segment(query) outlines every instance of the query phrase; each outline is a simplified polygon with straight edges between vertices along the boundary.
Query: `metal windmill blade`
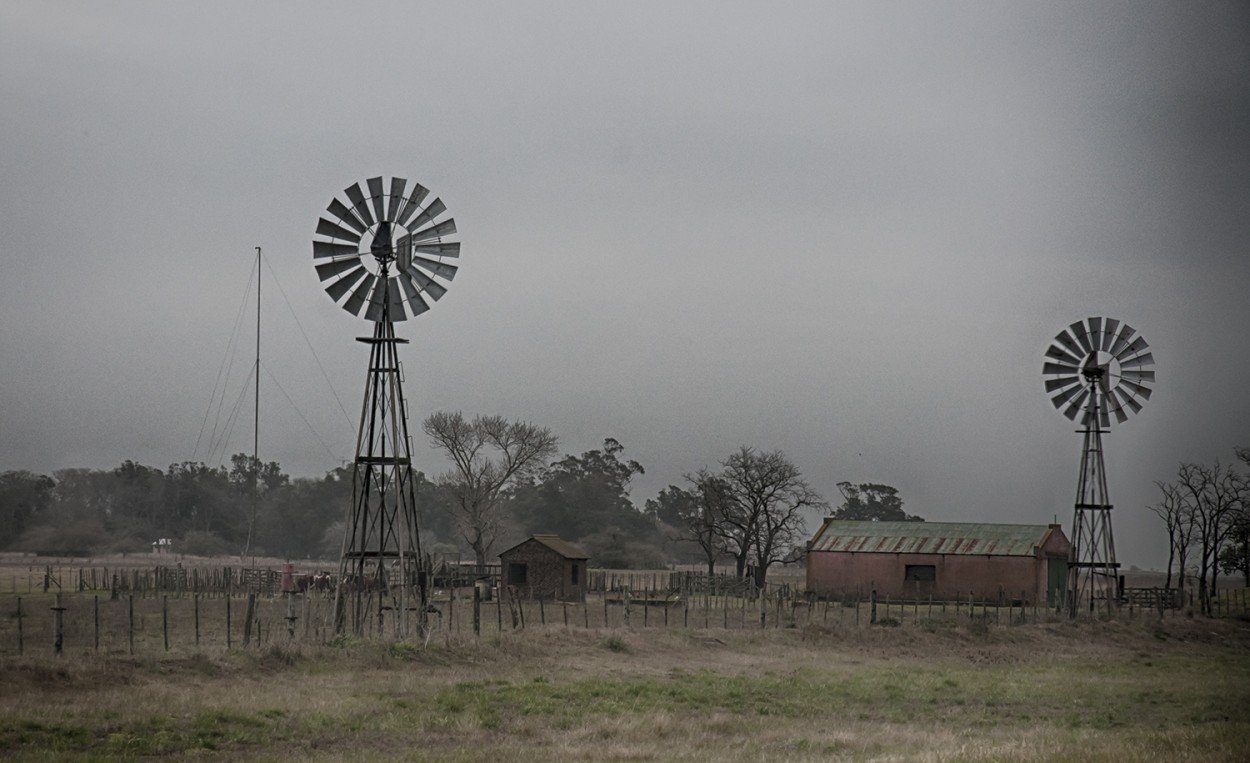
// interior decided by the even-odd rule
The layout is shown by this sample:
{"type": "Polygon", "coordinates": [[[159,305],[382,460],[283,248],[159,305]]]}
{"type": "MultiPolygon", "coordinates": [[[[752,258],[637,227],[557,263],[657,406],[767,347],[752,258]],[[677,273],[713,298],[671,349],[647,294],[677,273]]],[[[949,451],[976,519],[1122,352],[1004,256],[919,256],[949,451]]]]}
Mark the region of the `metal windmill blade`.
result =
{"type": "Polygon", "coordinates": [[[1045,390],[1053,406],[1071,420],[1104,428],[1114,423],[1121,424],[1142,408],[1142,402],[1149,399],[1156,374],[1148,368],[1155,363],[1148,344],[1129,324],[1113,318],[1090,317],[1071,324],[1056,335],[1044,354],[1043,373],[1045,390]]]}
{"type": "Polygon", "coordinates": [[[391,179],[386,220],[394,223],[399,209],[404,200],[403,194],[407,183],[406,179],[396,177],[391,179]]]}
{"type": "Polygon", "coordinates": [[[375,216],[378,221],[386,221],[386,202],[383,187],[383,181],[381,177],[376,177],[368,179],[367,184],[370,194],[370,199],[375,216]]]}
{"type": "Polygon", "coordinates": [[[376,176],[347,186],[341,196],[331,200],[315,231],[313,243],[314,267],[328,294],[347,311],[371,321],[401,321],[429,310],[446,292],[459,267],[460,243],[452,240],[457,231],[454,219],[446,216],[447,206],[439,197],[427,202],[430,190],[405,178],[376,176]]]}

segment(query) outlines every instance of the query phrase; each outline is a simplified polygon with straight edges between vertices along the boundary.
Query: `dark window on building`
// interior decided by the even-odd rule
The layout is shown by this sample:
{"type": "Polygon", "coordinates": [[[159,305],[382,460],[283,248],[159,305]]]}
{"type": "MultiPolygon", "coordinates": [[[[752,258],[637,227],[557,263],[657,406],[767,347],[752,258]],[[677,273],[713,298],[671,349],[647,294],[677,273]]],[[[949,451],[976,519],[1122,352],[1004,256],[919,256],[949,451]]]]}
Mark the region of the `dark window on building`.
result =
{"type": "Polygon", "coordinates": [[[524,563],[509,563],[508,568],[508,585],[517,586],[524,586],[528,585],[527,578],[527,565],[524,563]]]}
{"type": "Polygon", "coordinates": [[[571,581],[571,585],[578,585],[579,579],[579,566],[576,562],[572,564],[571,581]]]}
{"type": "Polygon", "coordinates": [[[910,582],[934,582],[936,578],[936,569],[935,565],[905,565],[905,581],[910,582]]]}

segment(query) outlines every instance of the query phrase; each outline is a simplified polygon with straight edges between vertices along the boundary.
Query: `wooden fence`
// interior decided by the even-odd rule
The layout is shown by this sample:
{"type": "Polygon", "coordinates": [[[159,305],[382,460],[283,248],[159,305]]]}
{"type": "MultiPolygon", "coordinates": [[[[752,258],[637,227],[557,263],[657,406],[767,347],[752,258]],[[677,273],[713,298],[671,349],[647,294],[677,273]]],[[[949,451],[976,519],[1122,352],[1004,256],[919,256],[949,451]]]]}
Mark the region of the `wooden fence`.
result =
{"type": "Polygon", "coordinates": [[[10,575],[8,590],[0,583],[0,594],[36,593],[106,592],[113,596],[132,593],[148,597],[164,593],[179,596],[195,594],[224,596],[250,593],[271,596],[280,592],[281,572],[268,568],[231,567],[184,567],[180,565],[147,567],[65,567],[46,565],[27,568],[22,575],[10,575]],[[19,579],[24,579],[25,586],[19,585],[19,579]]]}
{"type": "MultiPolygon", "coordinates": [[[[1066,619],[1064,613],[1026,601],[930,600],[850,597],[840,600],[760,595],[754,599],[710,593],[686,596],[625,589],[592,596],[584,603],[528,601],[506,596],[483,602],[478,588],[451,590],[430,604],[431,639],[487,638],[516,630],[556,628],[610,629],[631,628],[706,629],[933,627],[963,623],[997,627],[1066,619]]],[[[333,614],[334,596],[316,592],[267,596],[251,593],[219,596],[194,593],[183,596],[127,594],[103,596],[92,592],[41,592],[24,595],[0,594],[0,656],[40,653],[154,654],[273,645],[334,643],[333,614]]],[[[1247,590],[1224,591],[1213,601],[1216,617],[1247,617],[1247,590]]],[[[1185,616],[1180,610],[1133,606],[1130,602],[1111,615],[1128,621],[1185,616]]],[[[383,620],[367,619],[362,639],[387,641],[395,639],[394,612],[387,611],[383,620]]]]}
{"type": "Polygon", "coordinates": [[[1123,588],[1121,599],[1121,605],[1133,605],[1143,608],[1157,608],[1178,609],[1184,606],[1186,598],[1184,590],[1175,588],[1150,587],[1146,588],[1123,588]]]}
{"type": "MultiPolygon", "coordinates": [[[[685,571],[652,571],[636,572],[591,569],[587,575],[588,591],[616,593],[627,590],[637,593],[646,591],[672,595],[691,596],[695,595],[736,596],[753,600],[761,595],[761,590],[756,588],[752,579],[729,574],[709,574],[705,572],[685,571]]],[[[797,587],[787,583],[766,583],[762,591],[765,597],[793,598],[801,594],[797,587]]]]}

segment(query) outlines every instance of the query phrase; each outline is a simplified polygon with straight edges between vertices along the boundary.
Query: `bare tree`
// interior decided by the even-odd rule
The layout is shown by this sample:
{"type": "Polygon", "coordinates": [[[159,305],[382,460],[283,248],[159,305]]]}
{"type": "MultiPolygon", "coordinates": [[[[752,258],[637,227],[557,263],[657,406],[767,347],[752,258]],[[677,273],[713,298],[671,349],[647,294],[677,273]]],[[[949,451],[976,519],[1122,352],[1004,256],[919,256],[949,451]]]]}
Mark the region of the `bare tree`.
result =
{"type": "Polygon", "coordinates": [[[703,553],[709,575],[714,575],[716,559],[725,551],[724,542],[717,528],[727,497],[727,488],[723,479],[704,468],[693,474],[685,474],[685,479],[691,483],[693,488],[690,492],[693,496],[690,509],[680,516],[682,534],[679,539],[695,542],[703,553]]]}
{"type": "Polygon", "coordinates": [[[828,505],[803,479],[798,468],[779,451],[760,453],[749,447],[743,446],[721,464],[724,468],[719,477],[724,486],[723,500],[719,501],[717,531],[734,556],[739,576],[745,575],[747,562],[754,562],[756,586],[763,587],[769,566],[784,559],[804,531],[803,509],[827,509],[828,505]]]}
{"type": "Polygon", "coordinates": [[[1171,588],[1173,568],[1177,569],[1177,588],[1183,591],[1185,583],[1185,574],[1189,551],[1193,541],[1194,526],[1193,515],[1186,497],[1177,485],[1160,481],[1154,482],[1163,494],[1159,502],[1147,507],[1163,520],[1169,536],[1169,555],[1165,588],[1171,588]]]}
{"type": "Polygon", "coordinates": [[[1194,525],[1194,540],[1198,545],[1199,559],[1198,576],[1200,608],[1204,614],[1212,614],[1211,599],[1217,584],[1219,554],[1242,511],[1250,491],[1250,482],[1240,473],[1230,467],[1225,467],[1217,460],[1213,468],[1192,464],[1182,464],[1179,469],[1176,486],[1183,496],[1194,525]]]}
{"type": "Polygon", "coordinates": [[[502,521],[501,496],[506,488],[540,468],[556,452],[557,438],[547,429],[525,422],[510,422],[500,416],[478,416],[470,422],[458,411],[453,413],[437,412],[424,419],[423,428],[433,446],[442,450],[453,463],[453,468],[439,477],[438,481],[454,498],[450,509],[456,530],[473,551],[477,565],[484,565],[499,535],[502,521]]]}
{"type": "MultiPolygon", "coordinates": [[[[1243,479],[1246,489],[1239,508],[1232,519],[1228,545],[1219,556],[1219,563],[1221,570],[1229,574],[1238,572],[1242,575],[1246,586],[1250,588],[1250,475],[1243,474],[1243,479]]],[[[1244,466],[1250,467],[1250,448],[1235,447],[1235,454],[1244,466]]]]}

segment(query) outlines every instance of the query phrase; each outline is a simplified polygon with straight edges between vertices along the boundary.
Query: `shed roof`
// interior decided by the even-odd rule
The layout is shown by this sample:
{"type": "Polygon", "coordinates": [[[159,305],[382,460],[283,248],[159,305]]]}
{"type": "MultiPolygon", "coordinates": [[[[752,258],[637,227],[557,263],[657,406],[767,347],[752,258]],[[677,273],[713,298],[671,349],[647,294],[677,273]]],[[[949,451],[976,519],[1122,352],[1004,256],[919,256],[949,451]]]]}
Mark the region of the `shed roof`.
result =
{"type": "Polygon", "coordinates": [[[809,550],[868,553],[942,554],[971,555],[1034,556],[1037,548],[1045,546],[1052,533],[1067,541],[1058,525],[1034,525],[936,522],[856,521],[827,519],[811,540],[809,550]]]}
{"type": "Polygon", "coordinates": [[[589,555],[554,534],[535,534],[525,541],[500,553],[500,557],[531,541],[535,541],[568,559],[589,559],[589,555]]]}

